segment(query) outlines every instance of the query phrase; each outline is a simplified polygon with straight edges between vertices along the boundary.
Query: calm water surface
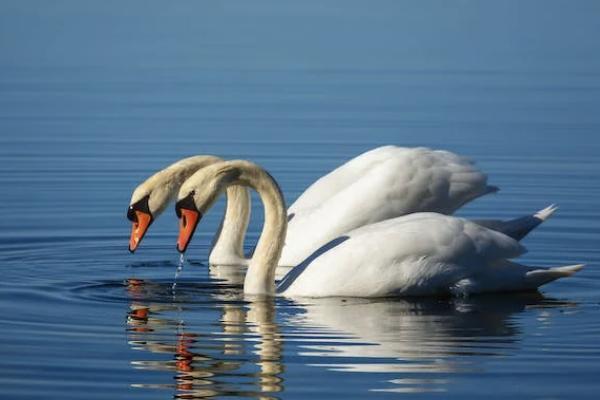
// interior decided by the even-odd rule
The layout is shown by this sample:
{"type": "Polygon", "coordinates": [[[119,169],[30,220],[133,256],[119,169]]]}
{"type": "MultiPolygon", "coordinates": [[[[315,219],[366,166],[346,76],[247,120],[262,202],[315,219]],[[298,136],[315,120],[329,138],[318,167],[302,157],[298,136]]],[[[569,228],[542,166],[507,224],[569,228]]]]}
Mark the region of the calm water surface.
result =
{"type": "MultiPolygon", "coordinates": [[[[94,44],[115,57],[95,66],[75,62],[76,56],[43,47],[40,38],[22,41],[59,54],[29,53],[26,45],[0,66],[0,266],[0,391],[6,399],[145,399],[223,397],[312,398],[536,398],[540,399],[595,398],[600,388],[600,207],[600,74],[576,57],[557,64],[531,63],[528,68],[469,64],[448,68],[427,64],[399,66],[384,48],[371,47],[369,35],[328,58],[327,43],[315,44],[317,60],[356,59],[358,63],[296,62],[298,57],[273,35],[276,27],[265,26],[259,36],[267,41],[254,44],[251,34],[244,51],[273,54],[254,63],[224,58],[227,67],[182,58],[172,36],[155,46],[173,45],[170,65],[135,65],[136,52],[119,65],[136,36],[114,41],[114,54],[106,43],[94,44]],[[175,249],[176,219],[171,208],[156,222],[136,255],[127,252],[130,223],[124,218],[132,189],[149,174],[184,156],[199,154],[251,159],[265,166],[280,183],[289,204],[317,177],[357,154],[382,144],[444,148],[472,157],[502,192],[476,201],[459,212],[462,217],[509,218],[532,212],[556,202],[560,212],[523,241],[530,251],[520,260],[529,265],[552,266],[584,262],[589,266],[574,277],[553,283],[537,293],[442,299],[277,299],[243,298],[239,270],[207,267],[208,247],[222,215],[223,203],[213,209],[197,232],[175,290],[171,287],[180,258],[175,249]]],[[[341,11],[344,32],[357,20],[376,30],[379,20],[352,7],[342,11],[325,8],[319,11],[330,16],[341,11]]],[[[203,49],[204,54],[232,55],[231,36],[213,37],[216,22],[205,29],[217,45],[203,49]]],[[[255,200],[246,248],[255,245],[262,223],[261,204],[255,200]]],[[[53,31],[73,51],[77,37],[61,34],[83,31],[92,14],[84,14],[77,28],[53,31]]],[[[115,39],[128,22],[118,18],[107,37],[115,39]]],[[[58,20],[35,20],[44,34],[58,20]]],[[[148,50],[143,29],[134,48],[148,50]]],[[[101,57],[80,48],[79,57],[101,57]]],[[[312,52],[308,43],[295,50],[312,52]]],[[[164,22],[175,28],[177,18],[164,22]]]]}

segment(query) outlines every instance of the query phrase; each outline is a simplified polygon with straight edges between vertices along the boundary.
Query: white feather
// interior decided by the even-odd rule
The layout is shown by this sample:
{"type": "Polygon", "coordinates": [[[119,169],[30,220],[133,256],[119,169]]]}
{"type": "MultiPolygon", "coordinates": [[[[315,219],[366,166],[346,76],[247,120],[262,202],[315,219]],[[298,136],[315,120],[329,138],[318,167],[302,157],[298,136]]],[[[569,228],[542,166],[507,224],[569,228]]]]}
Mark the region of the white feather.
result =
{"type": "Polygon", "coordinates": [[[576,272],[583,266],[539,270],[507,261],[524,253],[526,249],[515,240],[501,233],[485,228],[467,220],[433,213],[418,213],[385,221],[360,228],[348,233],[347,238],[307,263],[295,268],[282,279],[278,290],[282,295],[314,297],[343,296],[374,297],[428,295],[458,293],[475,293],[534,289],[541,285],[576,272]]]}
{"type": "Polygon", "coordinates": [[[435,212],[451,214],[466,202],[498,189],[487,185],[487,177],[468,160],[453,153],[425,148],[408,148],[392,146],[384,146],[361,154],[318,180],[305,191],[288,209],[288,214],[294,214],[288,225],[288,231],[280,265],[293,266],[301,262],[314,251],[329,241],[355,228],[392,218],[416,212],[435,212]]]}

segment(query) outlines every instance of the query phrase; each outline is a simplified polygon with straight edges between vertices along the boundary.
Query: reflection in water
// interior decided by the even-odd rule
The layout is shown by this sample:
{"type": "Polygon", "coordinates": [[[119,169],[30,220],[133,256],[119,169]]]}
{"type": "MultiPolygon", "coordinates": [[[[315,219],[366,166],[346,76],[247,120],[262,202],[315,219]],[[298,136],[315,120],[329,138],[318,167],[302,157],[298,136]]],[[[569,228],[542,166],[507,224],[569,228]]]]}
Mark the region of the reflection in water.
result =
{"type": "MultiPolygon", "coordinates": [[[[276,319],[275,308],[280,307],[279,324],[286,329],[286,351],[303,358],[309,366],[333,373],[349,373],[353,372],[386,374],[383,380],[376,379],[370,390],[401,393],[447,391],[454,377],[486,367],[484,361],[518,353],[522,329],[518,315],[528,309],[571,305],[544,298],[540,293],[435,299],[299,299],[295,302],[283,299],[242,299],[241,288],[215,284],[200,286],[180,286],[181,299],[170,297],[170,285],[130,279],[127,286],[130,305],[128,316],[128,338],[132,348],[168,358],[132,362],[135,368],[157,371],[167,371],[174,376],[175,384],[139,384],[140,387],[173,389],[177,398],[199,398],[215,396],[236,396],[269,398],[284,390],[283,335],[276,319]]],[[[227,272],[214,270],[213,276],[227,272]]],[[[219,276],[230,284],[232,280],[219,276]]]]}
{"type": "MultiPolygon", "coordinates": [[[[164,295],[167,291],[169,284],[159,284],[130,278],[127,283],[128,294],[131,300],[127,320],[129,344],[135,349],[157,354],[167,354],[172,356],[167,360],[137,361],[131,362],[136,368],[172,372],[176,385],[162,384],[137,384],[138,387],[172,389],[176,391],[175,398],[187,399],[220,396],[236,396],[270,398],[268,394],[283,391],[283,380],[279,377],[283,370],[281,359],[282,345],[281,336],[275,321],[275,306],[272,298],[255,299],[245,304],[236,293],[217,291],[204,295],[212,298],[215,307],[219,307],[221,314],[216,332],[194,332],[180,316],[188,312],[194,312],[194,302],[207,302],[206,298],[189,298],[194,295],[188,292],[184,303],[179,303],[174,298],[170,304],[164,295]],[[168,317],[174,314],[180,318],[168,317]]],[[[215,324],[205,324],[199,329],[206,329],[207,325],[214,327],[215,324]]]]}
{"type": "Polygon", "coordinates": [[[247,267],[241,266],[209,265],[209,274],[211,278],[221,282],[226,283],[232,285],[239,285],[241,288],[243,285],[246,273],[247,267]]]}
{"type": "Polygon", "coordinates": [[[472,371],[472,358],[478,357],[477,368],[481,368],[481,357],[494,357],[513,354],[517,351],[520,338],[520,328],[514,317],[529,307],[555,306],[567,304],[545,299],[539,292],[497,296],[480,296],[471,298],[373,299],[313,299],[303,302],[304,313],[292,317],[287,323],[333,332],[343,333],[344,337],[336,337],[335,342],[303,345],[301,355],[317,358],[310,364],[337,371],[392,373],[394,377],[387,382],[393,385],[383,388],[370,388],[374,391],[407,392],[445,391],[453,375],[472,371]]]}

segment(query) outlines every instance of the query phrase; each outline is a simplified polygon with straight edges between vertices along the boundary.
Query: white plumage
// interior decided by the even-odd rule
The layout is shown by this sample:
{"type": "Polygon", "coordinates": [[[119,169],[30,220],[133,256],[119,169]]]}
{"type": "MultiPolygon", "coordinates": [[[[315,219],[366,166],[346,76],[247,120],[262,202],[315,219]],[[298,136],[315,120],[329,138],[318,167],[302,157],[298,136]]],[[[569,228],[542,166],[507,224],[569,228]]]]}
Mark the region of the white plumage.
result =
{"type": "Polygon", "coordinates": [[[332,296],[348,296],[371,297],[424,295],[458,293],[471,293],[534,289],[543,284],[578,271],[582,266],[564,267],[560,269],[543,269],[527,267],[507,261],[524,253],[526,249],[515,240],[501,233],[488,229],[466,220],[434,213],[418,213],[385,221],[360,228],[348,233],[347,238],[304,265],[299,266],[297,271],[292,270],[281,282],[278,291],[285,295],[317,297],[332,296]]]}
{"type": "MultiPolygon", "coordinates": [[[[367,225],[350,231],[323,246],[290,271],[275,288],[274,275],[286,236],[285,204],[277,184],[269,174],[257,165],[246,161],[236,160],[213,165],[197,172],[183,185],[178,196],[180,203],[190,198],[193,202],[188,212],[203,214],[210,208],[219,194],[231,185],[243,185],[257,189],[265,208],[265,220],[263,230],[245,278],[244,291],[248,294],[279,294],[287,296],[318,297],[344,296],[349,297],[371,297],[461,294],[504,291],[531,290],[559,278],[569,276],[584,267],[580,265],[546,269],[520,265],[509,260],[524,253],[525,249],[518,241],[504,234],[463,219],[435,213],[416,213],[367,225]]],[[[183,221],[180,232],[179,251],[184,251],[194,231],[187,230],[183,221]]]]}
{"type": "MultiPolygon", "coordinates": [[[[288,209],[289,225],[280,265],[295,266],[303,261],[320,247],[336,237],[361,226],[416,212],[429,211],[450,214],[472,199],[497,190],[497,187],[487,186],[487,177],[468,160],[451,152],[421,148],[412,148],[393,146],[383,146],[368,151],[352,159],[316,181],[288,209]]],[[[227,210],[213,244],[209,260],[212,265],[248,265],[243,253],[244,234],[248,223],[250,209],[250,197],[244,188],[230,187],[228,194],[227,210]]],[[[197,171],[224,160],[213,156],[196,156],[181,160],[156,173],[137,187],[132,196],[130,208],[147,195],[150,216],[154,219],[158,218],[169,202],[174,198],[184,181],[197,171]]],[[[134,251],[145,232],[133,229],[131,242],[137,244],[129,247],[134,251]]]]}
{"type": "Polygon", "coordinates": [[[289,220],[285,247],[279,265],[293,266],[298,264],[318,248],[336,237],[361,226],[412,213],[428,211],[451,214],[467,202],[485,194],[496,191],[497,187],[487,186],[487,177],[468,160],[453,153],[425,148],[409,148],[393,146],[384,146],[361,154],[318,180],[305,191],[288,209],[289,220]]]}

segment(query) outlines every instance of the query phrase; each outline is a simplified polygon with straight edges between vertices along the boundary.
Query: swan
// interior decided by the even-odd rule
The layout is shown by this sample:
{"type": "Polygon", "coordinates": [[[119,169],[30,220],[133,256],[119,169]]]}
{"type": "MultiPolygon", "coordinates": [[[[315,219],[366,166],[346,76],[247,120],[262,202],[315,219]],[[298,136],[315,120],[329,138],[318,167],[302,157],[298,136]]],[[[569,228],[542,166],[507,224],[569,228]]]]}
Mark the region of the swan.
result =
{"type": "MultiPolygon", "coordinates": [[[[286,241],[279,264],[290,267],[298,264],[324,244],[350,230],[370,223],[414,212],[427,211],[450,213],[471,199],[499,189],[486,185],[487,177],[465,159],[449,152],[424,148],[406,148],[394,146],[383,146],[361,154],[316,181],[288,209],[288,229],[286,241]]],[[[136,187],[133,192],[127,214],[132,223],[129,251],[135,252],[153,221],[159,217],[176,195],[184,181],[199,169],[225,160],[215,156],[202,155],[182,159],[154,174],[136,187]]],[[[213,240],[209,258],[209,265],[228,266],[247,266],[243,247],[250,214],[250,197],[247,188],[233,186],[227,189],[227,207],[220,226],[213,240]]],[[[508,221],[482,220],[478,223],[520,239],[555,211],[552,206],[532,215],[508,221]]]]}
{"type": "MultiPolygon", "coordinates": [[[[497,191],[497,187],[487,185],[487,177],[468,160],[453,153],[425,148],[409,148],[394,146],[382,146],[366,152],[352,159],[316,181],[288,209],[288,234],[279,265],[295,266],[327,242],[354,228],[398,216],[415,212],[430,211],[450,214],[467,202],[485,194],[497,191]]],[[[187,178],[199,169],[224,160],[213,156],[196,156],[183,159],[158,172],[136,187],[132,195],[127,215],[132,222],[129,250],[135,252],[152,222],[162,213],[187,178]]],[[[247,265],[243,252],[243,244],[250,211],[247,189],[232,187],[227,190],[227,208],[219,231],[216,235],[208,263],[215,265],[247,265]]]]}
{"type": "Polygon", "coordinates": [[[510,260],[524,253],[526,249],[514,238],[464,219],[431,212],[416,213],[359,227],[327,243],[286,274],[276,288],[274,276],[283,249],[287,226],[287,216],[282,192],[274,179],[268,172],[252,162],[241,160],[235,160],[213,164],[198,171],[183,183],[177,197],[176,210],[180,225],[177,247],[181,254],[185,251],[201,218],[214,203],[222,192],[233,185],[246,186],[257,190],[264,207],[265,221],[253,256],[250,260],[244,283],[244,293],[251,295],[276,295],[310,297],[374,297],[477,293],[507,291],[533,290],[558,278],[570,276],[584,267],[580,264],[553,268],[526,267],[510,260]]]}

